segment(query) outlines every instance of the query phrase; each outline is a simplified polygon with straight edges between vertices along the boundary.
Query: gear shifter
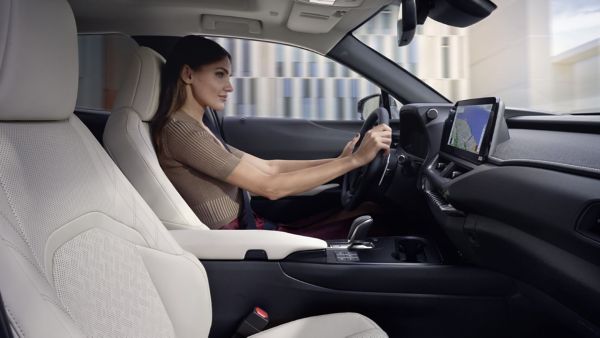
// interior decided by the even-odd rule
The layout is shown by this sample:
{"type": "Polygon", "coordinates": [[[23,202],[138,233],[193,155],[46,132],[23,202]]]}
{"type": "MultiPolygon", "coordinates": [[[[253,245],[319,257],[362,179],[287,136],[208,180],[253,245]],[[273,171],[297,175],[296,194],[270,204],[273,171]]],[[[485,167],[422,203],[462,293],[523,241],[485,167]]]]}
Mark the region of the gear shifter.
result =
{"type": "Polygon", "coordinates": [[[373,218],[369,215],[365,215],[357,218],[353,221],[349,232],[347,241],[349,245],[347,249],[368,249],[373,248],[373,243],[366,240],[368,232],[373,223],[373,218]]]}

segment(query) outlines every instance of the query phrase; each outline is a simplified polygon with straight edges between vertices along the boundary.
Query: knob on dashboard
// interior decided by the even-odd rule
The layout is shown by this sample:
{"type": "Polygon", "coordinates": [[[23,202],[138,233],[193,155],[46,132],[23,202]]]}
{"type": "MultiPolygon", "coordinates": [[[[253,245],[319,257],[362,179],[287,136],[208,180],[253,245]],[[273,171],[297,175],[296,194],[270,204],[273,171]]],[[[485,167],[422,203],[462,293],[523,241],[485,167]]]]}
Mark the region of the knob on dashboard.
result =
{"type": "Polygon", "coordinates": [[[436,108],[430,108],[426,113],[426,119],[427,117],[428,121],[431,121],[437,118],[439,114],[436,108]]]}

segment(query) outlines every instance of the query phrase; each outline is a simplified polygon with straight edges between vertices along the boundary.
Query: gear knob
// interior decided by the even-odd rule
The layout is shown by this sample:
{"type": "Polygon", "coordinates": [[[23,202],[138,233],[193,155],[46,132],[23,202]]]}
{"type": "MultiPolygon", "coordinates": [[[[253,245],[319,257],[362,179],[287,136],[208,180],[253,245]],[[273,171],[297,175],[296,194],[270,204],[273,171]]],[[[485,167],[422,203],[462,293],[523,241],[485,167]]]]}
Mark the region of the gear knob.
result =
{"type": "Polygon", "coordinates": [[[357,218],[352,222],[348,236],[348,243],[352,243],[356,241],[365,241],[369,230],[373,222],[373,218],[369,215],[365,215],[357,218]]]}

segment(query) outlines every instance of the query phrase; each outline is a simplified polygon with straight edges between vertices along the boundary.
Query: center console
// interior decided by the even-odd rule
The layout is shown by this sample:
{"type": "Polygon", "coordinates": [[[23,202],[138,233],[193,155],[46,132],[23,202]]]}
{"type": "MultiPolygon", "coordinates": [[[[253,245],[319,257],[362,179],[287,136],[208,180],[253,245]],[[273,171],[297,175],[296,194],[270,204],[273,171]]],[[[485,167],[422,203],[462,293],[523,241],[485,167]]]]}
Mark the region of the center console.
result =
{"type": "Polygon", "coordinates": [[[502,101],[495,97],[484,98],[459,101],[451,108],[447,119],[444,124],[439,154],[433,157],[423,172],[424,174],[421,178],[420,187],[427,197],[431,208],[440,222],[440,216],[464,216],[463,212],[455,208],[448,200],[447,188],[453,181],[474,170],[484,170],[489,154],[493,153],[497,145],[509,139],[508,127],[504,118],[504,105],[502,101]]]}
{"type": "Polygon", "coordinates": [[[372,246],[368,248],[363,248],[349,247],[347,241],[329,241],[327,249],[323,250],[307,251],[297,252],[287,257],[285,261],[326,264],[342,264],[346,265],[359,264],[439,264],[443,261],[441,255],[437,247],[430,241],[422,237],[408,236],[397,236],[395,237],[388,237],[370,238],[368,239],[372,246]]]}

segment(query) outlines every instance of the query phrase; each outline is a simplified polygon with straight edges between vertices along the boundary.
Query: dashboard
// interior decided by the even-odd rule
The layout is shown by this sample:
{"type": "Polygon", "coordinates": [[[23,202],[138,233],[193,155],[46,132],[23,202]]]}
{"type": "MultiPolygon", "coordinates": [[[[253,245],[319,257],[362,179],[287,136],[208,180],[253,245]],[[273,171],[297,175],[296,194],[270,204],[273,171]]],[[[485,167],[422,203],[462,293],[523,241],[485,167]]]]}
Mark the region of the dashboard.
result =
{"type": "Polygon", "coordinates": [[[506,127],[491,144],[488,152],[475,158],[448,150],[448,126],[456,114],[456,105],[409,104],[400,109],[400,134],[398,146],[401,152],[422,161],[417,178],[417,187],[426,198],[428,206],[437,222],[465,259],[474,264],[507,274],[536,290],[536,297],[544,299],[559,317],[572,319],[573,325],[583,333],[596,333],[600,323],[600,262],[600,115],[543,115],[537,112],[509,109],[505,109],[497,122],[506,127]]]}

